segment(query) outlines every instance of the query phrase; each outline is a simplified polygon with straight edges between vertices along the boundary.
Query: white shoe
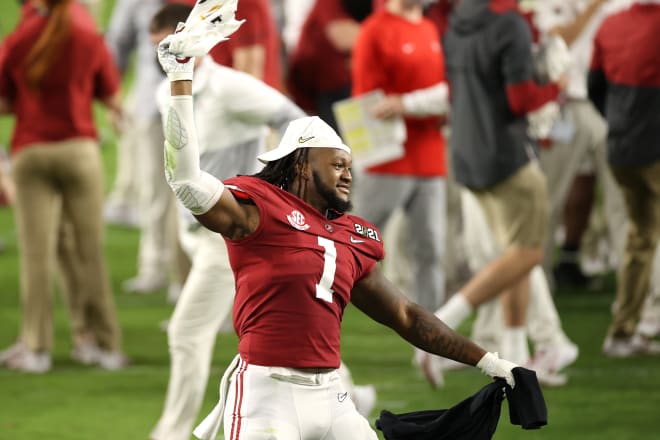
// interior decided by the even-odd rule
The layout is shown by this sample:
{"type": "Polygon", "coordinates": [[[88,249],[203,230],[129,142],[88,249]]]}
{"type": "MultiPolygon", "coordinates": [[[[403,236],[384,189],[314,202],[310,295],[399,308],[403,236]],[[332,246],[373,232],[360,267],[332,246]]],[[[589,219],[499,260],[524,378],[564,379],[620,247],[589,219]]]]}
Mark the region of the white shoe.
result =
{"type": "Polygon", "coordinates": [[[50,354],[46,352],[34,352],[30,350],[23,344],[19,342],[0,354],[0,364],[6,365],[8,369],[30,373],[41,374],[51,371],[52,363],[50,354]]]}
{"type": "Polygon", "coordinates": [[[122,352],[118,351],[108,351],[102,350],[98,359],[98,365],[102,368],[106,370],[113,371],[121,370],[128,366],[128,359],[122,352]]]}
{"type": "Polygon", "coordinates": [[[118,351],[111,351],[103,350],[94,343],[86,342],[85,343],[79,344],[72,350],[71,357],[75,360],[85,365],[97,365],[102,368],[107,370],[114,371],[122,369],[128,365],[128,359],[124,354],[118,351]]]}
{"type": "Polygon", "coordinates": [[[156,276],[143,276],[139,275],[135,277],[127,280],[122,285],[123,290],[128,293],[149,294],[166,288],[169,284],[167,278],[156,276]]]}
{"type": "Polygon", "coordinates": [[[638,324],[637,331],[641,335],[650,339],[660,336],[660,316],[655,316],[655,317],[643,320],[638,324]]]}
{"type": "Polygon", "coordinates": [[[528,368],[549,373],[556,373],[562,370],[569,365],[575,362],[579,354],[579,347],[571,342],[564,343],[542,348],[536,351],[533,356],[527,364],[528,368]]]}
{"type": "Polygon", "coordinates": [[[433,389],[444,387],[444,377],[441,365],[440,357],[428,353],[420,349],[415,348],[413,363],[419,370],[433,389]]]}
{"type": "Polygon", "coordinates": [[[638,334],[631,337],[616,337],[608,336],[605,340],[602,349],[603,353],[608,357],[623,358],[639,355],[660,355],[660,343],[638,334]]]}
{"type": "Polygon", "coordinates": [[[77,345],[71,352],[71,357],[76,361],[84,365],[92,365],[97,363],[100,356],[101,352],[100,348],[95,344],[90,342],[85,342],[77,345]]]}
{"type": "Polygon", "coordinates": [[[359,413],[366,418],[369,416],[375,405],[377,398],[376,391],[373,385],[355,385],[353,387],[351,397],[359,413]]]}
{"type": "Polygon", "coordinates": [[[0,352],[0,365],[3,365],[11,359],[15,357],[21,353],[26,349],[25,345],[20,341],[18,341],[6,349],[0,352]]]}
{"type": "Polygon", "coordinates": [[[568,381],[568,376],[559,372],[572,363],[577,359],[579,352],[579,348],[571,342],[564,343],[539,349],[535,352],[532,358],[525,365],[525,367],[535,371],[540,384],[549,387],[558,387],[566,385],[568,381]]]}

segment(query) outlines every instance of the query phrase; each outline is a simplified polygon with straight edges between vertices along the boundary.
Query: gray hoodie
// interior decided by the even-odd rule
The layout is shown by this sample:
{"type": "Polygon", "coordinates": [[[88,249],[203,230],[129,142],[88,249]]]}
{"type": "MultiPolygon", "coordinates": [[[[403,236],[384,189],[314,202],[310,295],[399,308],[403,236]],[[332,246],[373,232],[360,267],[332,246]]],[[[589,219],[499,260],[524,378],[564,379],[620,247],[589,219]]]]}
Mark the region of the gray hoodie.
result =
{"type": "Polygon", "coordinates": [[[514,1],[508,2],[513,6],[507,8],[506,1],[489,0],[462,0],[450,18],[449,29],[444,40],[447,74],[451,88],[452,106],[450,146],[453,166],[457,180],[468,188],[485,189],[493,186],[510,176],[529,161],[535,154],[533,144],[526,133],[527,123],[524,113],[517,115],[512,111],[507,94],[507,87],[527,84],[533,78],[532,39],[529,25],[516,9],[514,1]]]}

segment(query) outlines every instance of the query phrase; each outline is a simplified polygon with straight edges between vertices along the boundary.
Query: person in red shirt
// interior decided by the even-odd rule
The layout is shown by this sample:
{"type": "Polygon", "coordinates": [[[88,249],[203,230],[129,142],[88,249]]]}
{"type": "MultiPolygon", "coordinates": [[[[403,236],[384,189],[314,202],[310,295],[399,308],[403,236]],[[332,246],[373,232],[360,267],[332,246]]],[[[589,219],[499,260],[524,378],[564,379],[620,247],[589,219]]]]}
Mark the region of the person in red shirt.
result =
{"type": "Polygon", "coordinates": [[[378,228],[383,228],[398,207],[404,210],[407,225],[416,231],[406,234],[414,269],[414,289],[418,294],[419,304],[433,311],[445,301],[445,276],[442,268],[446,218],[446,183],[445,140],[441,132],[443,117],[448,107],[448,89],[445,80],[443,55],[437,30],[431,21],[423,17],[424,0],[388,0],[384,8],[373,13],[363,24],[354,47],[352,77],[353,95],[357,96],[380,89],[386,96],[371,110],[376,118],[404,117],[406,132],[403,156],[368,168],[359,178],[356,194],[357,213],[373,222],[378,228]]]}
{"type": "Polygon", "coordinates": [[[352,160],[350,150],[332,128],[317,116],[300,118],[290,122],[278,147],[258,156],[265,167],[255,175],[232,178],[222,182],[200,169],[192,99],[194,57],[181,63],[187,53],[169,53],[171,34],[159,46],[158,57],[170,80],[171,96],[169,103],[165,147],[165,174],[172,189],[181,202],[204,227],[223,235],[228,247],[230,262],[236,281],[233,323],[239,338],[238,354],[226,372],[220,386],[220,402],[194,433],[201,439],[214,439],[224,418],[224,434],[227,439],[262,439],[265,433],[277,433],[277,438],[334,439],[377,439],[366,418],[359,414],[339,379],[341,321],[345,307],[350,302],[373,319],[395,330],[405,339],[424,350],[480,367],[486,374],[505,378],[513,386],[512,363],[499,359],[448,328],[429,311],[410,301],[381,273],[378,263],[384,256],[382,240],[378,229],[360,217],[345,213],[351,209],[352,160]]]}
{"type": "Polygon", "coordinates": [[[272,87],[281,90],[282,86],[280,41],[271,7],[268,0],[240,0],[236,14],[238,19],[246,19],[245,23],[241,27],[240,31],[233,35],[228,41],[213,48],[210,53],[211,57],[218,63],[251,74],[272,87]]]}
{"type": "Polygon", "coordinates": [[[120,334],[103,254],[103,171],[91,103],[97,98],[118,116],[119,75],[101,36],[74,12],[71,0],[32,0],[39,13],[25,20],[6,38],[0,73],[0,113],[14,113],[16,121],[11,143],[12,175],[16,186],[15,211],[21,262],[21,292],[23,319],[18,343],[0,355],[0,362],[10,368],[42,374],[51,368],[50,352],[53,344],[52,276],[58,239],[57,233],[60,220],[71,230],[76,255],[80,256],[74,277],[70,279],[79,291],[68,295],[77,302],[70,306],[82,312],[72,324],[74,331],[87,328],[89,338],[96,349],[93,359],[84,359],[110,369],[121,368],[126,361],[120,350],[120,334]]]}
{"type": "Polygon", "coordinates": [[[349,97],[351,93],[351,53],[360,28],[360,24],[371,11],[371,0],[351,0],[352,8],[347,0],[317,0],[304,23],[298,43],[290,57],[286,79],[287,89],[296,103],[308,113],[317,115],[334,128],[338,128],[332,109],[333,103],[349,97]]]}
{"type": "Polygon", "coordinates": [[[633,1],[630,7],[611,14],[602,23],[596,34],[588,81],[589,96],[608,121],[607,160],[618,185],[622,191],[629,222],[623,257],[619,264],[616,300],[612,319],[602,349],[605,356],[622,358],[645,354],[660,356],[660,345],[652,336],[641,332],[639,322],[644,305],[648,296],[654,261],[660,240],[660,128],[660,60],[656,54],[660,38],[657,32],[660,21],[660,0],[655,0],[633,1]]]}

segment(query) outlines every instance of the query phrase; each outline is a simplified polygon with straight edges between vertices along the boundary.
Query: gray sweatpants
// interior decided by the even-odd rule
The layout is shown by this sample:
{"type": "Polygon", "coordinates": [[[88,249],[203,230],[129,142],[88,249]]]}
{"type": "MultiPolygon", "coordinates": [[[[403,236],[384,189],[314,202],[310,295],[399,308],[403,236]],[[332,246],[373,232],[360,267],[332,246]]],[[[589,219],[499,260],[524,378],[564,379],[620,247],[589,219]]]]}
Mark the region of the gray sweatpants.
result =
{"type": "Polygon", "coordinates": [[[420,177],[363,173],[355,173],[354,189],[355,213],[375,225],[382,231],[397,208],[402,208],[406,218],[404,223],[407,227],[402,252],[412,258],[413,279],[411,296],[422,306],[429,310],[434,311],[445,302],[445,276],[443,266],[443,256],[446,234],[446,180],[442,177],[424,178],[420,177]]]}

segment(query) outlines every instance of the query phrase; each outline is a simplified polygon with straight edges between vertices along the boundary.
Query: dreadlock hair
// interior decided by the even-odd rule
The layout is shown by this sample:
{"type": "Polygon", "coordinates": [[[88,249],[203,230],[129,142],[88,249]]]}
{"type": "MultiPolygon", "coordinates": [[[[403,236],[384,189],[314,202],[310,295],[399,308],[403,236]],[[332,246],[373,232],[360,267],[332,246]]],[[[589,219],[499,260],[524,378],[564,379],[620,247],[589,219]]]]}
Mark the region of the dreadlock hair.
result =
{"type": "MultiPolygon", "coordinates": [[[[267,163],[261,171],[252,176],[261,179],[286,191],[291,191],[296,175],[304,166],[308,160],[308,154],[309,148],[300,148],[278,160],[267,163]]],[[[298,197],[303,198],[306,188],[306,184],[298,187],[296,194],[298,197]]]]}
{"type": "Polygon", "coordinates": [[[26,57],[24,63],[26,81],[29,87],[33,90],[39,89],[54,63],[58,59],[63,46],[70,36],[71,24],[71,20],[70,5],[73,0],[46,0],[45,5],[48,10],[48,18],[46,26],[39,36],[26,57]]]}

